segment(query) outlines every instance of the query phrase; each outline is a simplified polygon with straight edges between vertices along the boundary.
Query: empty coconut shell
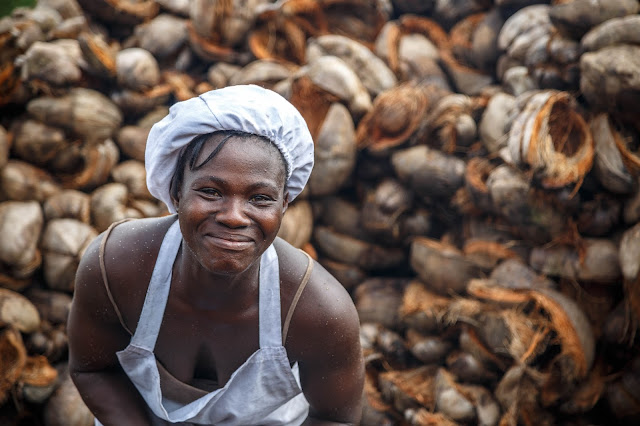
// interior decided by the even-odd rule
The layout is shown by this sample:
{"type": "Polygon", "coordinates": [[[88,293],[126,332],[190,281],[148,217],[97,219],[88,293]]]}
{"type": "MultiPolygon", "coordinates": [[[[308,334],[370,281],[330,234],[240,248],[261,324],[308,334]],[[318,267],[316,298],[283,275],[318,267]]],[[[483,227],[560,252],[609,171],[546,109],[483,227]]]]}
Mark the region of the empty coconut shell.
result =
{"type": "Polygon", "coordinates": [[[49,173],[30,164],[22,161],[14,160],[9,160],[7,164],[0,170],[0,192],[6,199],[18,201],[26,201],[31,200],[42,201],[61,190],[60,186],[49,173]]]}
{"type": "Polygon", "coordinates": [[[39,203],[35,201],[22,202],[14,201],[0,203],[0,260],[0,265],[12,275],[17,278],[25,278],[31,276],[36,269],[40,266],[41,256],[37,247],[43,225],[43,216],[39,203]]]}
{"type": "Polygon", "coordinates": [[[26,363],[27,355],[20,332],[12,327],[8,327],[0,332],[0,357],[3,361],[0,365],[0,403],[4,403],[10,394],[10,391],[19,378],[26,363]]]}
{"type": "Polygon", "coordinates": [[[43,205],[44,215],[47,221],[54,219],[67,218],[75,219],[84,223],[89,223],[90,219],[90,196],[83,192],[75,190],[64,190],[47,198],[43,205]]]}
{"type": "Polygon", "coordinates": [[[25,297],[19,293],[6,289],[0,287],[0,327],[9,327],[24,333],[31,333],[37,330],[40,325],[40,316],[35,306],[25,297]]]}

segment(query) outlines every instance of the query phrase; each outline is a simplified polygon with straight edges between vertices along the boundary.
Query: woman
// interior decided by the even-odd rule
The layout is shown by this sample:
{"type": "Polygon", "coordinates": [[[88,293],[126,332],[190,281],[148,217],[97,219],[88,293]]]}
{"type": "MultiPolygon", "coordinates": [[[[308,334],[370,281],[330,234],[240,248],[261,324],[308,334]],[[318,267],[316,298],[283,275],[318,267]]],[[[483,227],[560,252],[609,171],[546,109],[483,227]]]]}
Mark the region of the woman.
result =
{"type": "Polygon", "coordinates": [[[79,267],[69,325],[71,375],[87,405],[103,425],[188,424],[245,425],[329,425],[358,423],[364,375],[357,314],[348,293],[329,273],[309,257],[276,236],[288,204],[303,190],[313,165],[313,142],[303,119],[293,106],[274,92],[254,86],[235,86],[213,91],[173,106],[168,116],[154,126],[149,135],[146,152],[147,184],[153,195],[166,203],[173,216],[117,223],[95,240],[85,253],[79,267]]]}

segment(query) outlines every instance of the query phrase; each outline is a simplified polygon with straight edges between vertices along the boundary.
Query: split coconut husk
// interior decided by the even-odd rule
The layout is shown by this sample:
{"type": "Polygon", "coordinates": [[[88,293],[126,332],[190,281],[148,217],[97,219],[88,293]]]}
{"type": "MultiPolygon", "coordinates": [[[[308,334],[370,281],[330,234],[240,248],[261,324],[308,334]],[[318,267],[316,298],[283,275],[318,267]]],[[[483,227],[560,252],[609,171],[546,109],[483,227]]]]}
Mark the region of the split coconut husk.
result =
{"type": "Polygon", "coordinates": [[[640,228],[640,224],[637,224],[624,232],[620,242],[619,257],[619,261],[625,283],[625,291],[631,312],[635,315],[636,321],[640,321],[640,228]]]}
{"type": "Polygon", "coordinates": [[[640,16],[633,15],[623,17],[610,19],[593,28],[585,35],[581,41],[581,46],[584,52],[593,52],[608,46],[627,44],[637,44],[640,40],[640,31],[637,30],[640,23],[640,16]]]}
{"type": "Polygon", "coordinates": [[[313,204],[314,210],[314,216],[320,220],[320,223],[325,225],[337,232],[353,237],[357,239],[368,240],[369,236],[365,229],[362,227],[361,211],[356,204],[341,197],[333,196],[324,197],[313,204]]]}
{"type": "Polygon", "coordinates": [[[116,56],[116,74],[118,83],[120,87],[136,91],[144,91],[156,86],[160,81],[160,70],[156,58],[148,51],[141,48],[128,48],[118,52],[116,56]]]}
{"type": "Polygon", "coordinates": [[[0,332],[0,359],[3,361],[0,364],[0,403],[4,403],[10,395],[10,391],[18,380],[25,366],[27,359],[27,355],[20,332],[12,327],[8,327],[0,332]]]}
{"type": "Polygon", "coordinates": [[[110,79],[115,78],[117,73],[116,64],[116,57],[118,46],[113,46],[108,44],[101,35],[88,32],[82,32],[77,38],[83,57],[86,62],[88,72],[99,77],[110,79]]]}
{"type": "Polygon", "coordinates": [[[445,242],[422,237],[416,237],[411,245],[410,261],[412,268],[429,288],[441,294],[463,294],[470,279],[479,277],[482,271],[460,251],[456,247],[445,242]]]}
{"type": "Polygon", "coordinates": [[[28,119],[17,124],[13,131],[13,151],[18,158],[36,165],[44,166],[50,161],[55,158],[57,154],[67,147],[68,143],[65,134],[61,129],[47,125],[35,120],[28,119]]]}
{"type": "Polygon", "coordinates": [[[129,193],[126,185],[119,183],[109,183],[101,186],[92,193],[90,203],[92,223],[98,232],[102,232],[108,228],[111,223],[128,218],[140,218],[144,216],[139,210],[130,205],[129,193]]]}
{"type": "Polygon", "coordinates": [[[89,223],[90,219],[90,196],[83,192],[75,190],[63,190],[46,199],[43,205],[44,216],[47,221],[54,219],[69,218],[77,220],[84,223],[89,223]]]}
{"type": "Polygon", "coordinates": [[[173,57],[183,48],[188,39],[187,22],[185,19],[169,14],[165,13],[157,16],[150,21],[140,25],[135,28],[135,36],[139,47],[149,52],[156,58],[163,59],[173,57]]]}
{"type": "Polygon", "coordinates": [[[0,327],[9,327],[24,333],[31,333],[37,330],[40,325],[40,316],[35,306],[25,297],[19,293],[4,288],[0,288],[0,327]]]}
{"type": "Polygon", "coordinates": [[[34,355],[26,357],[27,359],[18,381],[18,385],[21,394],[26,401],[37,404],[44,403],[54,391],[58,374],[57,370],[51,366],[47,358],[41,355],[34,355]]]}
{"type": "Polygon", "coordinates": [[[154,200],[147,187],[146,182],[146,172],[144,163],[136,160],[126,160],[115,165],[111,171],[111,176],[114,182],[125,184],[131,196],[138,199],[154,200]]]}
{"type": "Polygon", "coordinates": [[[401,242],[403,233],[401,217],[409,210],[412,204],[412,194],[402,185],[397,180],[388,178],[384,180],[372,190],[367,193],[362,206],[361,214],[362,226],[375,237],[391,242],[401,242]]]}
{"type": "Polygon", "coordinates": [[[518,253],[510,248],[508,244],[492,241],[473,239],[468,239],[464,244],[462,250],[466,258],[483,270],[488,272],[493,270],[500,263],[508,259],[519,259],[518,253]]]}
{"type": "Polygon", "coordinates": [[[307,185],[311,196],[320,196],[335,193],[346,183],[353,171],[356,161],[356,135],[352,117],[347,108],[339,103],[333,103],[329,108],[314,140],[315,149],[314,154],[314,167],[307,185]]]}
{"type": "Polygon", "coordinates": [[[27,349],[30,354],[39,354],[44,356],[52,363],[60,361],[65,357],[68,357],[68,338],[65,324],[51,325],[48,321],[42,320],[39,329],[32,333],[27,338],[26,345],[27,349]]]}
{"type": "Polygon", "coordinates": [[[107,182],[112,170],[119,160],[119,150],[115,143],[110,139],[106,139],[100,142],[78,145],[79,144],[71,145],[69,148],[58,155],[52,166],[58,170],[63,186],[67,189],[86,190],[90,190],[99,186],[107,182]]]}
{"type": "Polygon", "coordinates": [[[44,409],[44,422],[45,426],[90,426],[94,424],[94,416],[86,406],[72,381],[66,368],[64,372],[60,374],[60,384],[47,403],[44,409]]]}
{"type": "Polygon", "coordinates": [[[309,76],[301,76],[292,80],[291,87],[291,94],[289,100],[303,116],[311,134],[316,141],[320,128],[326,117],[329,109],[332,105],[340,100],[338,96],[328,92],[315,84],[309,76]]]}
{"type": "Polygon", "coordinates": [[[47,223],[42,239],[41,246],[43,251],[45,279],[50,289],[68,292],[73,292],[75,285],[75,276],[80,259],[89,244],[98,234],[91,226],[73,219],[53,219],[47,223]]]}
{"type": "Polygon", "coordinates": [[[503,151],[503,158],[511,164],[524,165],[531,168],[534,174],[546,188],[559,188],[571,184],[580,185],[586,174],[592,167],[594,154],[594,144],[589,127],[576,108],[574,99],[567,92],[544,91],[535,94],[529,98],[524,109],[514,120],[509,133],[508,152],[503,151]]]}
{"type": "Polygon", "coordinates": [[[9,158],[10,140],[6,130],[3,126],[0,125],[0,169],[5,166],[9,158]]]}
{"type": "Polygon", "coordinates": [[[399,266],[405,259],[405,255],[402,249],[390,247],[386,247],[361,240],[336,232],[329,228],[322,226],[316,226],[314,229],[314,239],[319,250],[334,260],[350,264],[356,265],[368,271],[378,271],[388,269],[399,266]]]}
{"type": "Polygon", "coordinates": [[[60,324],[66,324],[71,306],[71,296],[62,292],[36,288],[32,288],[27,291],[26,296],[36,307],[40,315],[42,320],[55,325],[60,324]]]}
{"type": "Polygon", "coordinates": [[[492,203],[486,181],[493,170],[496,166],[491,163],[488,159],[481,157],[473,157],[466,163],[465,178],[465,186],[471,202],[475,207],[481,211],[486,212],[491,211],[492,207],[492,203]]]}
{"type": "Polygon", "coordinates": [[[425,198],[444,198],[451,197],[464,183],[465,161],[455,157],[430,148],[425,145],[421,145],[398,151],[391,156],[391,161],[397,176],[419,195],[425,198]]]}
{"type": "Polygon", "coordinates": [[[408,279],[398,278],[371,278],[358,285],[355,289],[353,298],[361,322],[369,322],[381,324],[383,326],[395,330],[401,329],[401,324],[399,314],[399,309],[402,303],[402,298],[409,281],[408,279]]]}
{"type": "MultiPolygon", "coordinates": [[[[223,75],[220,77],[211,77],[213,67],[209,70],[208,79],[215,87],[223,87],[227,85],[254,84],[270,89],[274,89],[283,81],[291,77],[292,74],[297,68],[291,65],[282,63],[269,59],[260,59],[254,61],[224,77],[223,76],[229,71],[220,66],[216,69],[223,75]]],[[[221,66],[226,64],[217,64],[221,66]]]]}
{"type": "Polygon", "coordinates": [[[139,126],[127,125],[129,126],[123,126],[118,132],[116,138],[117,145],[125,155],[135,160],[144,161],[144,156],[147,138],[150,130],[151,129],[139,126]]]}
{"type": "Polygon", "coordinates": [[[453,350],[448,353],[445,360],[446,368],[460,383],[485,384],[496,381],[499,377],[497,372],[488,369],[487,365],[473,355],[467,352],[453,350]]]}
{"type": "Polygon", "coordinates": [[[500,263],[492,270],[489,278],[502,287],[513,289],[518,289],[555,288],[555,283],[544,276],[537,274],[535,270],[523,262],[522,258],[510,258],[500,263]]]}
{"type": "MultiPolygon", "coordinates": [[[[16,64],[21,67],[21,76],[24,81],[40,81],[55,86],[68,86],[79,82],[82,76],[82,72],[79,66],[78,61],[79,57],[73,57],[68,50],[59,43],[51,42],[43,42],[37,41],[31,45],[25,54],[16,59],[16,64]]],[[[81,53],[78,48],[78,53],[81,53]]]]}
{"type": "Polygon", "coordinates": [[[552,6],[549,11],[550,18],[554,26],[572,38],[578,40],[582,38],[590,29],[604,22],[612,19],[634,14],[638,12],[639,7],[637,1],[631,0],[616,0],[598,1],[594,2],[589,0],[573,0],[552,6]]]}
{"type": "Polygon", "coordinates": [[[640,359],[636,356],[624,369],[621,377],[607,385],[606,394],[606,400],[614,416],[625,424],[633,424],[640,420],[640,401],[638,400],[636,390],[640,381],[640,359]]]}
{"type": "Polygon", "coordinates": [[[7,199],[17,201],[22,201],[35,200],[40,202],[57,193],[61,190],[60,186],[49,173],[28,163],[17,160],[9,160],[5,166],[0,171],[0,195],[7,199]]]}
{"type": "Polygon", "coordinates": [[[0,267],[14,278],[29,278],[41,264],[41,255],[38,249],[38,243],[43,225],[43,217],[41,208],[38,202],[34,201],[23,202],[15,201],[7,201],[0,204],[0,250],[0,267]]]}
{"type": "Polygon", "coordinates": [[[453,344],[449,341],[440,336],[430,336],[424,335],[411,328],[406,331],[406,337],[407,345],[412,355],[425,364],[442,364],[447,356],[453,350],[453,344]]]}
{"type": "Polygon", "coordinates": [[[310,241],[313,230],[313,214],[311,204],[305,200],[298,200],[288,206],[287,210],[284,215],[280,228],[278,232],[278,236],[288,242],[295,247],[301,248],[310,241]]]}
{"type": "Polygon", "coordinates": [[[413,409],[426,408],[433,411],[436,403],[435,388],[435,378],[438,367],[437,365],[431,365],[403,371],[399,370],[393,370],[381,373],[378,378],[378,383],[383,399],[389,403],[398,411],[403,412],[408,409],[413,409]]]}
{"type": "Polygon", "coordinates": [[[387,90],[391,89],[398,84],[396,77],[386,64],[368,48],[363,44],[345,36],[334,34],[320,36],[314,39],[308,41],[306,51],[306,60],[309,62],[314,60],[320,56],[336,56],[340,58],[355,71],[362,83],[367,89],[372,97],[375,97],[387,90]]]}
{"type": "Polygon", "coordinates": [[[477,129],[474,117],[475,111],[479,106],[478,101],[464,95],[458,94],[450,94],[440,99],[429,114],[428,119],[428,135],[426,141],[427,144],[444,152],[450,154],[456,151],[464,150],[477,140],[477,129]]]}
{"type": "Polygon", "coordinates": [[[438,294],[431,291],[420,281],[414,280],[405,288],[402,305],[399,311],[400,317],[404,323],[422,333],[427,334],[438,332],[443,328],[445,316],[452,302],[450,298],[438,294]]]}
{"type": "Polygon", "coordinates": [[[379,0],[321,0],[323,14],[326,18],[328,31],[333,34],[343,35],[356,40],[366,45],[371,46],[384,24],[388,21],[390,13],[390,9],[387,2],[379,0]]]}
{"type": "Polygon", "coordinates": [[[91,89],[79,88],[72,88],[68,94],[60,97],[43,96],[30,101],[27,105],[28,112],[41,121],[49,125],[65,128],[87,141],[102,141],[112,136],[122,123],[123,118],[121,112],[114,103],[101,93],[91,89]]]}
{"type": "Polygon", "coordinates": [[[158,4],[152,0],[77,0],[83,10],[103,21],[122,25],[133,26],[150,19],[157,15],[159,8],[158,4]]]}
{"type": "Polygon", "coordinates": [[[431,92],[430,88],[409,83],[405,83],[382,92],[375,98],[371,109],[359,122],[356,135],[358,149],[366,149],[373,154],[387,154],[390,150],[406,143],[425,121],[428,109],[431,105],[430,98],[431,92]]]}

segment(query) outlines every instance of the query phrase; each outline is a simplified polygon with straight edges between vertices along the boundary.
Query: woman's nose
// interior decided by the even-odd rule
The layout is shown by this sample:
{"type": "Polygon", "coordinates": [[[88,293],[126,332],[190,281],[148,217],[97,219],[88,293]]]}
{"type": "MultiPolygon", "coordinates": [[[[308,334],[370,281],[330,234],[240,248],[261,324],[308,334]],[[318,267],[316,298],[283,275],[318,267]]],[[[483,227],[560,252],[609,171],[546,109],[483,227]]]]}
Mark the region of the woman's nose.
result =
{"type": "Polygon", "coordinates": [[[250,220],[244,210],[244,203],[240,200],[232,198],[228,198],[222,205],[220,210],[217,212],[216,217],[217,221],[231,228],[236,228],[248,226],[250,224],[250,220]]]}

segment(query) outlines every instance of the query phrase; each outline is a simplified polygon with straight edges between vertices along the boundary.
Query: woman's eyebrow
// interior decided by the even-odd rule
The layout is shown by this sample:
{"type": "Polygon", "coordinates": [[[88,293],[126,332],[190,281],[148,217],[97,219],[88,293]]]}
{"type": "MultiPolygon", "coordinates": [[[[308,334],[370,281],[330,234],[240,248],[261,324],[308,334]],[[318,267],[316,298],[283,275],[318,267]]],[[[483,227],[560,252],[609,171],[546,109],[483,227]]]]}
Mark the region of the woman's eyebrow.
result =
{"type": "MultiPolygon", "coordinates": [[[[277,186],[270,182],[264,181],[258,181],[248,185],[248,189],[250,190],[266,189],[276,192],[280,189],[277,186]]],[[[194,184],[200,184],[204,182],[209,182],[224,186],[228,184],[228,181],[222,178],[215,176],[205,176],[194,179],[194,184]]]]}

